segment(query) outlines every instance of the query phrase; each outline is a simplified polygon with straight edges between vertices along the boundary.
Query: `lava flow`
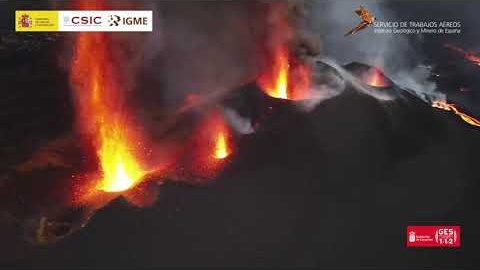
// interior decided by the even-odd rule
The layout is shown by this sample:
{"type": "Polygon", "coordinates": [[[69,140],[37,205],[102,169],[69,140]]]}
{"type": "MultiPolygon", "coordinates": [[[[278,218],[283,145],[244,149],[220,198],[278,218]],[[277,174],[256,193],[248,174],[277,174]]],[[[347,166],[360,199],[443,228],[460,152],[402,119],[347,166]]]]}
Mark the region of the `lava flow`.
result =
{"type": "Polygon", "coordinates": [[[310,84],[310,69],[307,65],[292,58],[286,46],[278,46],[273,54],[273,62],[270,70],[260,75],[257,81],[261,89],[270,96],[275,98],[293,100],[301,100],[308,97],[310,84]]]}
{"type": "Polygon", "coordinates": [[[432,103],[432,107],[441,109],[447,111],[451,111],[457,115],[463,120],[469,124],[475,126],[480,127],[480,120],[461,112],[454,106],[456,105],[451,104],[441,101],[435,101],[432,103]]]}
{"type": "Polygon", "coordinates": [[[465,50],[459,47],[452,44],[446,44],[445,47],[446,47],[461,54],[465,59],[474,64],[480,66],[480,56],[472,52],[465,51],[465,50]]]}
{"type": "Polygon", "coordinates": [[[102,176],[96,186],[97,190],[108,192],[120,192],[125,191],[138,184],[146,173],[140,162],[137,154],[139,137],[130,127],[127,119],[128,113],[124,103],[124,92],[119,81],[120,75],[115,68],[108,36],[104,33],[94,32],[90,33],[82,32],[77,35],[75,43],[74,56],[71,68],[71,73],[76,104],[78,127],[85,139],[90,139],[98,158],[102,176]]]}
{"type": "Polygon", "coordinates": [[[390,85],[387,80],[380,68],[374,67],[369,70],[366,75],[364,81],[369,86],[382,88],[385,87],[389,87],[390,85]]]}

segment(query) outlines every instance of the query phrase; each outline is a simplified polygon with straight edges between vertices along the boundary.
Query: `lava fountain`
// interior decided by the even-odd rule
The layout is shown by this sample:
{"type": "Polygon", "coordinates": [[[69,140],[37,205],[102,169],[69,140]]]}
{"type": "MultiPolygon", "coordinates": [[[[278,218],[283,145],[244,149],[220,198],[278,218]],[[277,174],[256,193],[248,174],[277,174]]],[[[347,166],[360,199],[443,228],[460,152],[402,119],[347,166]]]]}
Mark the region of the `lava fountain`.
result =
{"type": "Polygon", "coordinates": [[[382,88],[385,87],[389,87],[390,85],[380,68],[376,67],[372,67],[366,74],[364,78],[364,82],[368,85],[374,87],[382,88]]]}
{"type": "Polygon", "coordinates": [[[233,141],[233,135],[224,117],[223,112],[219,109],[215,109],[205,114],[201,121],[197,123],[196,127],[192,131],[192,135],[188,144],[184,148],[184,155],[174,171],[173,179],[197,184],[205,184],[213,180],[229,161],[234,152],[233,141]]]}
{"type": "Polygon", "coordinates": [[[302,63],[290,55],[287,46],[279,46],[274,49],[272,60],[271,68],[263,73],[258,77],[257,82],[261,89],[268,95],[275,98],[293,100],[300,100],[308,98],[310,83],[310,78],[311,74],[310,69],[305,63],[302,63]]]}
{"type": "Polygon", "coordinates": [[[96,185],[96,189],[107,192],[123,192],[138,184],[147,172],[140,163],[138,155],[140,135],[132,129],[128,119],[128,110],[125,105],[125,92],[120,81],[121,77],[113,60],[112,51],[107,34],[98,32],[82,32],[77,35],[74,46],[74,54],[71,69],[71,76],[76,104],[76,111],[79,129],[84,138],[89,140],[89,144],[93,145],[98,159],[101,172],[101,178],[96,185]]]}
{"type": "Polygon", "coordinates": [[[214,158],[217,159],[223,159],[227,158],[230,154],[231,150],[228,144],[228,135],[224,129],[217,131],[217,133],[215,137],[214,158]]]}
{"type": "Polygon", "coordinates": [[[206,146],[201,152],[204,152],[201,155],[205,157],[205,161],[202,163],[210,163],[214,164],[221,163],[220,160],[223,160],[229,157],[232,153],[231,140],[231,136],[230,131],[226,122],[225,121],[223,114],[220,110],[214,110],[213,112],[209,113],[206,119],[198,126],[201,131],[196,133],[202,144],[206,146]]]}
{"type": "Polygon", "coordinates": [[[271,72],[273,74],[263,74],[259,79],[259,84],[263,91],[272,97],[277,98],[284,99],[288,99],[288,71],[289,67],[288,58],[288,51],[282,48],[278,48],[274,55],[274,60],[271,72]]]}

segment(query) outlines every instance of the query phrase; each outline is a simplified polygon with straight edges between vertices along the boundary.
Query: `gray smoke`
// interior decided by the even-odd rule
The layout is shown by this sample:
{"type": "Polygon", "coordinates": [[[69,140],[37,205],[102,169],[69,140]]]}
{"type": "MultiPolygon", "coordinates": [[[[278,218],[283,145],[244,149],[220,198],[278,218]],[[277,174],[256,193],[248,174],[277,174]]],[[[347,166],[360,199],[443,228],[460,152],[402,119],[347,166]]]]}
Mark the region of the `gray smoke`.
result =
{"type": "Polygon", "coordinates": [[[437,91],[437,85],[433,82],[428,80],[430,75],[430,71],[422,66],[419,66],[410,71],[399,71],[398,73],[391,76],[390,77],[396,84],[411,91],[418,97],[425,101],[429,102],[432,100],[437,100],[446,101],[446,94],[437,91]]]}
{"type": "Polygon", "coordinates": [[[351,89],[363,94],[370,96],[380,101],[390,101],[396,98],[395,92],[379,91],[367,85],[366,85],[348,71],[346,70],[333,59],[324,58],[316,60],[316,63],[323,63],[333,68],[336,72],[319,69],[316,64],[312,70],[312,76],[311,95],[309,99],[301,102],[301,106],[304,110],[309,111],[316,107],[320,103],[324,101],[335,97],[343,93],[346,88],[347,82],[351,87],[351,89]]]}
{"type": "Polygon", "coordinates": [[[166,1],[164,2],[147,2],[135,3],[135,9],[153,9],[154,27],[153,33],[116,33],[111,36],[115,39],[116,47],[120,47],[123,51],[120,64],[134,80],[133,100],[128,105],[133,107],[147,134],[156,137],[164,131],[167,126],[175,125],[178,112],[191,97],[201,97],[201,102],[190,107],[189,111],[203,113],[207,111],[209,106],[214,106],[227,93],[243,84],[253,81],[257,75],[258,38],[262,31],[261,27],[263,18],[256,2],[232,2],[166,1]]]}
{"type": "Polygon", "coordinates": [[[162,49],[152,68],[162,80],[163,88],[157,90],[168,103],[178,104],[190,93],[203,94],[233,89],[246,82],[255,75],[256,42],[252,28],[255,21],[254,7],[252,3],[226,2],[186,2],[164,2],[158,3],[159,12],[155,16],[161,16],[163,24],[157,29],[162,32],[162,38],[160,45],[162,49]]]}
{"type": "Polygon", "coordinates": [[[241,134],[246,135],[254,133],[254,129],[251,120],[247,118],[242,117],[234,110],[229,108],[225,108],[223,111],[224,115],[228,122],[235,131],[241,134]]]}
{"type": "MultiPolygon", "coordinates": [[[[372,26],[352,36],[343,37],[345,33],[357,25],[362,20],[353,12],[360,6],[358,1],[345,0],[347,1],[315,1],[310,4],[311,14],[308,24],[312,32],[321,35],[322,41],[323,55],[336,59],[338,63],[360,62],[382,68],[383,72],[397,83],[411,88],[422,93],[433,93],[436,89],[436,85],[428,80],[428,74],[417,68],[425,60],[420,51],[415,48],[424,39],[421,35],[383,34],[375,34],[372,26]]],[[[391,11],[385,1],[374,0],[369,2],[365,5],[378,21],[393,21],[403,19],[397,17],[395,13],[391,11]]]]}

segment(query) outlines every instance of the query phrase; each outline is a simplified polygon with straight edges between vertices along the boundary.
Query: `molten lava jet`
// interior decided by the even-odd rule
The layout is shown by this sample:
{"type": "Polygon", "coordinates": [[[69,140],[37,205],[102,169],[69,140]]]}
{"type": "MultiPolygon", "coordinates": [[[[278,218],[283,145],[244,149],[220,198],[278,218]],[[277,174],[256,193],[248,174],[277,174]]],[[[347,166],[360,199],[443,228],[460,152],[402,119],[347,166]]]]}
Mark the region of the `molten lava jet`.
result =
{"type": "Polygon", "coordinates": [[[138,153],[139,148],[140,135],[133,130],[128,118],[128,110],[125,106],[125,92],[119,80],[121,76],[115,69],[108,36],[104,33],[93,33],[82,32],[77,35],[74,47],[74,57],[71,68],[71,74],[76,105],[78,128],[83,136],[95,149],[101,171],[101,178],[96,186],[98,190],[109,192],[120,192],[125,191],[139,183],[147,171],[141,164],[138,153]]]}
{"type": "Polygon", "coordinates": [[[183,160],[178,164],[173,177],[177,180],[201,184],[206,183],[214,178],[229,160],[233,152],[232,133],[224,117],[223,113],[219,110],[214,110],[206,115],[198,124],[193,131],[190,143],[185,147],[183,160]]]}
{"type": "Polygon", "coordinates": [[[266,76],[260,77],[259,82],[260,86],[266,93],[272,97],[277,98],[284,99],[288,99],[288,71],[289,67],[288,56],[288,51],[284,49],[278,49],[275,55],[274,63],[272,68],[273,78],[267,78],[266,76]]]}
{"type": "Polygon", "coordinates": [[[456,52],[461,54],[465,59],[474,64],[480,66],[480,56],[472,52],[465,51],[465,50],[459,47],[452,44],[447,44],[444,46],[456,52]]]}
{"type": "Polygon", "coordinates": [[[216,136],[215,141],[215,143],[214,158],[219,159],[223,159],[227,158],[230,154],[230,150],[227,141],[227,136],[224,131],[219,131],[216,136]]]}
{"type": "Polygon", "coordinates": [[[232,154],[231,139],[231,133],[221,111],[213,111],[200,125],[197,134],[199,141],[203,146],[198,153],[203,157],[198,164],[202,166],[217,170],[217,166],[222,164],[222,161],[227,159],[232,154]]]}
{"type": "Polygon", "coordinates": [[[282,99],[295,100],[300,100],[308,98],[310,86],[310,74],[311,76],[310,68],[304,63],[302,63],[291,56],[286,46],[280,46],[274,51],[271,68],[259,76],[257,82],[262,90],[271,97],[282,99]]]}
{"type": "Polygon", "coordinates": [[[469,124],[475,126],[480,127],[480,120],[477,119],[464,113],[459,111],[458,108],[456,108],[454,104],[450,104],[442,101],[435,101],[432,103],[432,107],[441,109],[446,111],[450,111],[454,113],[460,117],[463,120],[469,124]]]}
{"type": "Polygon", "coordinates": [[[367,73],[364,77],[364,83],[365,83],[370,86],[375,87],[381,88],[390,86],[390,84],[383,73],[380,68],[376,67],[372,67],[367,73]]]}

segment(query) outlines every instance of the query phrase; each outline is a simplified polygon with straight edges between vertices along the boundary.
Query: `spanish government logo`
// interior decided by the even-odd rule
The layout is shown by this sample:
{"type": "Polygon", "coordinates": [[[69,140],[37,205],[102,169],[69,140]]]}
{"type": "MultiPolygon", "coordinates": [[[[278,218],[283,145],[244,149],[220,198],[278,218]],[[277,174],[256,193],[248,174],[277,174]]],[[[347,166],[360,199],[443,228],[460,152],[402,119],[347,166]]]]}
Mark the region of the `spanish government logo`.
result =
{"type": "Polygon", "coordinates": [[[22,28],[31,28],[32,26],[32,21],[31,17],[27,14],[22,14],[19,19],[18,22],[18,26],[22,28]]]}

